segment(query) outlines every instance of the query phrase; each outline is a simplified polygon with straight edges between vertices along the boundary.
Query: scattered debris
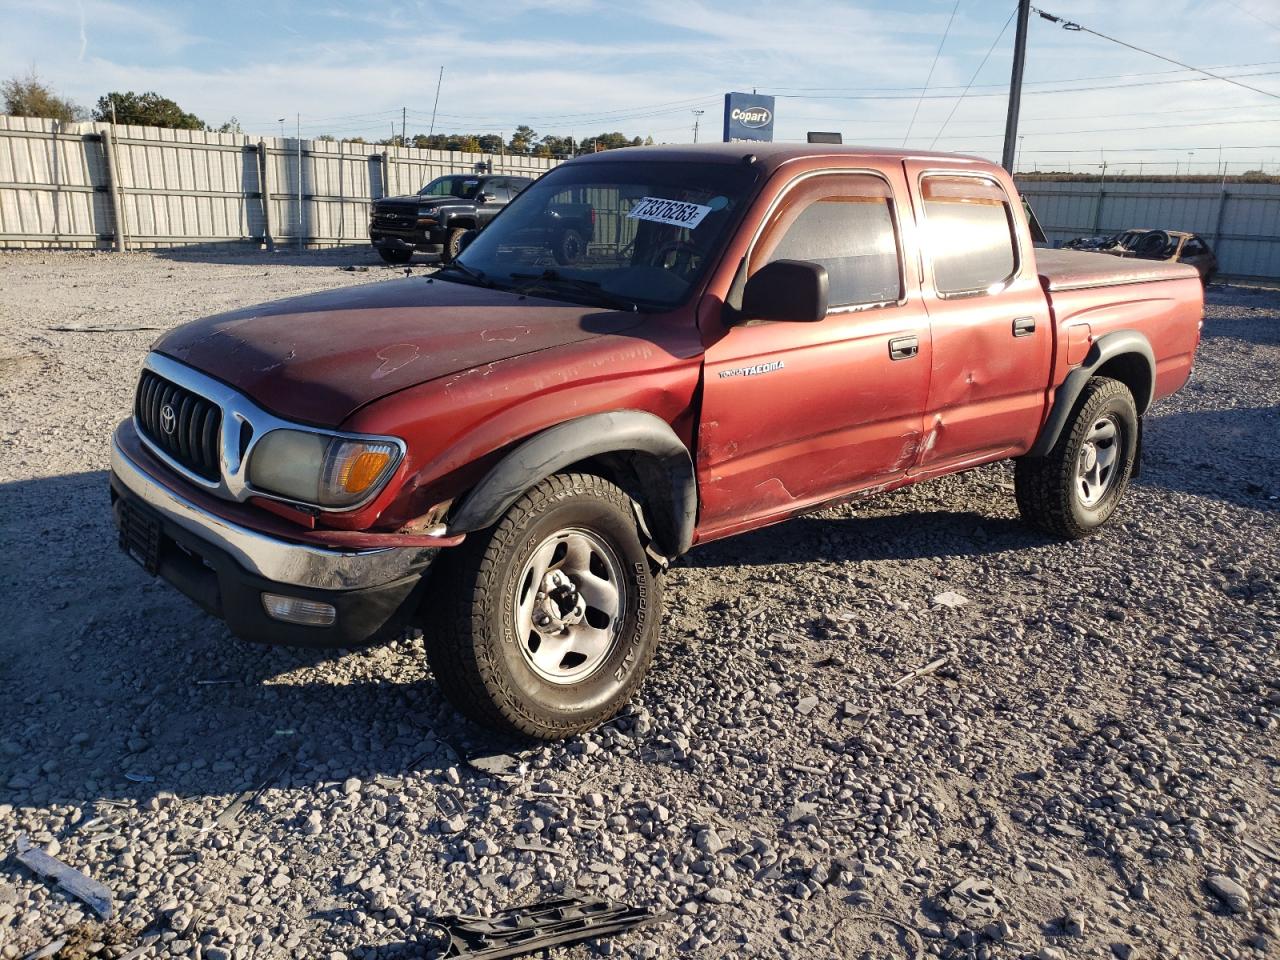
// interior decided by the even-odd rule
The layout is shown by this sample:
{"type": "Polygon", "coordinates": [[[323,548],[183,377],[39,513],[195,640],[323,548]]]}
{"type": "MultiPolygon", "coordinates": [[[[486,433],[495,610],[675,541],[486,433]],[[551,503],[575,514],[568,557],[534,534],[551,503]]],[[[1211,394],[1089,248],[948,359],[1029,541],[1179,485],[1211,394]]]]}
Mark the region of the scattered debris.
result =
{"type": "Polygon", "coordinates": [[[27,955],[23,960],[44,960],[55,955],[66,945],[68,938],[62,937],[27,955]]]}
{"type": "Polygon", "coordinates": [[[1280,862],[1280,853],[1273,848],[1247,837],[1242,839],[1243,845],[1258,855],[1276,862],[1280,862]]]}
{"type": "Polygon", "coordinates": [[[194,681],[198,685],[229,685],[239,682],[233,678],[211,678],[209,679],[201,679],[194,681]]]}
{"type": "Polygon", "coordinates": [[[151,783],[155,782],[155,777],[151,775],[134,772],[129,772],[125,774],[125,779],[134,783],[151,783]]]}
{"type": "Polygon", "coordinates": [[[104,885],[34,846],[25,834],[19,834],[16,842],[17,860],[33,872],[53,880],[67,892],[86,903],[101,919],[110,920],[112,915],[111,893],[104,885]]]}
{"type": "Polygon", "coordinates": [[[445,916],[432,922],[449,937],[448,947],[441,958],[467,957],[471,960],[495,960],[536,953],[553,947],[573,944],[619,933],[658,922],[667,916],[650,910],[597,899],[563,897],[501,911],[488,919],[463,916],[445,916]]]}
{"type": "Polygon", "coordinates": [[[464,812],[461,802],[456,795],[446,792],[439,792],[435,798],[435,805],[439,813],[446,818],[452,818],[461,817],[464,812]]]}
{"type": "Polygon", "coordinates": [[[1206,887],[1227,906],[1231,912],[1240,914],[1249,912],[1250,903],[1247,891],[1237,882],[1231,878],[1221,874],[1212,874],[1206,880],[1206,887]]]}
{"type": "Polygon", "coordinates": [[[943,907],[956,922],[971,923],[979,920],[986,921],[995,920],[1001,912],[1003,899],[998,888],[988,881],[972,877],[967,877],[954,884],[941,899],[943,907]]]}
{"type": "Polygon", "coordinates": [[[954,591],[947,591],[934,596],[931,602],[936,606],[942,606],[951,609],[955,609],[970,602],[968,598],[962,594],[954,591]]]}
{"type": "Polygon", "coordinates": [[[79,326],[58,325],[45,328],[52,332],[93,333],[112,333],[146,331],[159,331],[166,328],[158,326],[139,325],[114,327],[108,326],[79,326]]]}
{"type": "Polygon", "coordinates": [[[349,265],[339,268],[339,269],[346,272],[360,272],[362,273],[369,272],[370,267],[362,265],[349,265]]]}
{"type": "Polygon", "coordinates": [[[912,681],[936,672],[949,662],[950,657],[941,657],[918,669],[910,672],[893,682],[892,687],[895,689],[900,689],[912,681]]]}
{"type": "Polygon", "coordinates": [[[233,823],[244,809],[258,800],[263,793],[278,779],[290,763],[291,755],[287,753],[280,753],[270,766],[257,787],[246,790],[236,796],[218,816],[213,826],[225,827],[233,823]]]}
{"type": "Polygon", "coordinates": [[[517,758],[507,754],[495,754],[491,755],[479,755],[468,758],[468,764],[475,769],[489,774],[500,775],[511,773],[518,767],[521,761],[517,758]]]}
{"type": "Polygon", "coordinates": [[[512,848],[523,851],[547,854],[557,856],[567,856],[568,854],[562,850],[535,839],[517,839],[512,844],[512,848]]]}

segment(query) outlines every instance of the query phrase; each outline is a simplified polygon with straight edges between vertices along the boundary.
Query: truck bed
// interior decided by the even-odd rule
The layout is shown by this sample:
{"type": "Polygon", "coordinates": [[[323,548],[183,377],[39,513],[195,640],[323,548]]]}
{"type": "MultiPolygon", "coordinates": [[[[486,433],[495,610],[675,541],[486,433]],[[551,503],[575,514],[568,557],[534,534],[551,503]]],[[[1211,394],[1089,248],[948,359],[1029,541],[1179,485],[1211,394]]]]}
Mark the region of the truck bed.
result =
{"type": "Polygon", "coordinates": [[[1195,268],[1181,263],[1120,257],[1101,253],[1071,250],[1049,249],[1036,249],[1038,273],[1045,288],[1051,292],[1087,289],[1097,287],[1199,277],[1195,268]]]}

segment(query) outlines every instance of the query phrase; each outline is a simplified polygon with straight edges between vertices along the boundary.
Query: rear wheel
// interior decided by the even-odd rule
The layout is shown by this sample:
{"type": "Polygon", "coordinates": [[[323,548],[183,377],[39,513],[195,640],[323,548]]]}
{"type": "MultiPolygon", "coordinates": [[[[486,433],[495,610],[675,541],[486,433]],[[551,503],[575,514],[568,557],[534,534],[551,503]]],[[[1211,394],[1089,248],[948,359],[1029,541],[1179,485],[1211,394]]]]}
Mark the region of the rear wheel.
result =
{"type": "Polygon", "coordinates": [[[377,247],[378,252],[383,261],[392,264],[405,264],[409,263],[412,257],[412,251],[399,248],[377,247]]]}
{"type": "Polygon", "coordinates": [[[1109,378],[1094,378],[1087,383],[1077,402],[1072,418],[1050,452],[1042,458],[1023,457],[1016,462],[1015,487],[1019,511],[1026,522],[1065,539],[1080,539],[1105,524],[1115,510],[1131,477],[1137,453],[1138,418],[1132,394],[1123,383],[1109,378]]]}
{"type": "Polygon", "coordinates": [[[615,715],[639,685],[655,651],[659,630],[661,583],[642,545],[629,497],[612,483],[590,474],[567,474],[550,477],[523,495],[492,529],[471,535],[447,561],[424,615],[429,661],[443,691],[461,712],[486,725],[543,739],[557,739],[590,729],[615,715]]]}
{"type": "Polygon", "coordinates": [[[561,265],[570,265],[578,261],[584,254],[586,250],[586,242],[581,233],[574,229],[570,228],[562,231],[556,239],[553,252],[556,262],[561,265]]]}

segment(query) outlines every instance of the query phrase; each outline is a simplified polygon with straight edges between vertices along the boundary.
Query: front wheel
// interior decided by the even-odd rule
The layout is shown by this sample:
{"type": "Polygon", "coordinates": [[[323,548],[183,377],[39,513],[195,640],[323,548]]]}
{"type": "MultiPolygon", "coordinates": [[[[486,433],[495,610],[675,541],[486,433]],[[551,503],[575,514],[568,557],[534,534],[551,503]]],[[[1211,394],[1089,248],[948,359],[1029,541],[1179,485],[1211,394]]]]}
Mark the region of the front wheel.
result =
{"type": "Polygon", "coordinates": [[[1018,508],[1024,520],[1046,532],[1067,539],[1080,539],[1105,524],[1114,512],[1129,481],[1137,456],[1139,421],[1133,396],[1124,383],[1102,376],[1089,381],[1080,394],[1073,415],[1052,449],[1042,458],[1023,457],[1016,462],[1015,485],[1018,508]]]}
{"type": "Polygon", "coordinates": [[[463,714],[492,727],[550,741],[588,730],[615,715],[637,689],[657,648],[662,585],[641,542],[630,498],[614,484],[590,474],[553,475],[524,494],[492,529],[471,535],[447,561],[423,615],[429,661],[443,692],[463,714]]]}
{"type": "Polygon", "coordinates": [[[463,248],[463,238],[469,232],[467,227],[449,228],[443,245],[440,260],[442,264],[450,264],[459,256],[463,248]]]}

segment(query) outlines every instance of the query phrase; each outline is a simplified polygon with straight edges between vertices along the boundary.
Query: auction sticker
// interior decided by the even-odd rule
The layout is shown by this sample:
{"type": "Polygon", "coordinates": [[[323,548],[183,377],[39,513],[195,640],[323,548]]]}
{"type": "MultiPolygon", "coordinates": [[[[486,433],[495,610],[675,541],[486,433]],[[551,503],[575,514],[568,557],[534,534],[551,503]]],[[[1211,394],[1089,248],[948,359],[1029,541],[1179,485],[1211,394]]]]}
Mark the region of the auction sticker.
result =
{"type": "Polygon", "coordinates": [[[711,207],[692,203],[653,197],[644,197],[635,203],[627,214],[628,218],[648,221],[693,229],[712,211],[711,207]]]}

